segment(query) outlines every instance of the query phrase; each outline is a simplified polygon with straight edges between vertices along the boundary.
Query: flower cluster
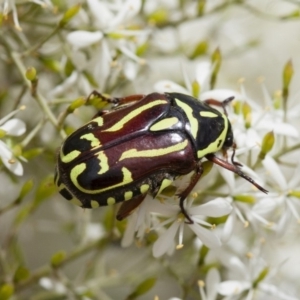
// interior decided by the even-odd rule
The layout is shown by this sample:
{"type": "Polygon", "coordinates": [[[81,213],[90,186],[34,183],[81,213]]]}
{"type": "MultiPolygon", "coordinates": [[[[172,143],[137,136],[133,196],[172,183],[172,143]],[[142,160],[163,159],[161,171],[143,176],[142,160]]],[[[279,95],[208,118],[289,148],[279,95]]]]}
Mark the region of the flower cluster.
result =
{"type": "MultiPolygon", "coordinates": [[[[297,300],[300,293],[298,281],[300,202],[300,148],[299,59],[299,4],[294,1],[270,1],[249,0],[239,1],[109,0],[65,1],[33,0],[27,1],[3,0],[0,5],[0,167],[0,242],[0,300],[21,299],[136,299],[148,293],[143,299],[202,299],[206,300],[267,299],[297,300]],[[230,120],[234,142],[231,148],[204,155],[200,160],[196,155],[191,158],[199,168],[189,174],[177,177],[170,162],[170,185],[154,196],[149,193],[137,208],[134,201],[124,201],[122,209],[135,207],[122,222],[115,221],[119,203],[91,210],[73,207],[63,184],[64,178],[54,171],[58,159],[65,150],[59,150],[65,138],[86,122],[91,131],[78,141],[92,146],[92,151],[70,144],[70,164],[62,163],[70,182],[69,190],[80,188],[83,181],[87,181],[90,189],[81,189],[80,196],[99,188],[88,171],[82,176],[76,164],[102,175],[103,165],[111,175],[111,159],[125,139],[130,152],[133,148],[122,130],[122,138],[108,146],[102,139],[102,131],[89,123],[93,115],[102,116],[114,103],[108,103],[106,96],[118,97],[153,93],[175,92],[189,95],[212,106],[227,99],[225,107],[215,106],[230,120]],[[197,175],[201,168],[203,174],[191,191],[197,175]],[[232,168],[232,172],[218,165],[220,161],[232,168]],[[104,96],[87,97],[95,90],[104,96]],[[69,201],[61,200],[64,193],[69,201]]],[[[141,181],[133,170],[125,174],[124,169],[119,173],[131,181],[125,190],[136,191],[141,181]]],[[[189,106],[181,111],[180,118],[204,120],[189,106]]],[[[110,185],[114,180],[107,176],[107,188],[114,203],[116,189],[110,185]]],[[[152,192],[159,186],[160,180],[155,181],[151,172],[148,183],[152,192]]],[[[194,151],[193,134],[187,137],[194,151]]],[[[109,121],[112,113],[102,118],[109,121]]],[[[213,118],[207,111],[204,117],[213,118]]],[[[140,117],[141,109],[134,112],[140,117]]],[[[132,126],[133,135],[138,131],[132,126]]]]}

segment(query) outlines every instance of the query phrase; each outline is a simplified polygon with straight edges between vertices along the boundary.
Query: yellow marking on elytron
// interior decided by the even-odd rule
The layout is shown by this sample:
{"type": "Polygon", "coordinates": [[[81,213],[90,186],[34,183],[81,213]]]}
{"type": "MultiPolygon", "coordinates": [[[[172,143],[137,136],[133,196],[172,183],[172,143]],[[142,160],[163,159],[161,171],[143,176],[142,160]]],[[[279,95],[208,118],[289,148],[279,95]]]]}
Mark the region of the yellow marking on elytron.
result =
{"type": "Polygon", "coordinates": [[[221,149],[225,140],[228,128],[228,122],[229,122],[227,118],[224,114],[221,114],[222,117],[224,121],[224,128],[222,132],[218,138],[204,149],[203,150],[199,150],[197,153],[198,158],[201,158],[205,156],[206,154],[215,152],[221,149]],[[219,140],[222,140],[222,144],[221,142],[218,146],[219,140]]]}
{"type": "Polygon", "coordinates": [[[105,153],[103,152],[105,151],[100,151],[97,156],[97,158],[99,161],[100,171],[98,173],[99,175],[104,173],[108,171],[109,170],[108,159],[105,153]]]}
{"type": "Polygon", "coordinates": [[[64,189],[65,189],[71,194],[67,188],[65,184],[62,183],[58,186],[58,190],[59,192],[63,190],[64,189]]]}
{"type": "Polygon", "coordinates": [[[90,120],[90,124],[91,122],[95,122],[99,125],[97,126],[102,126],[104,122],[103,123],[103,118],[101,117],[97,117],[91,121],[90,120]]]}
{"type": "Polygon", "coordinates": [[[168,102],[165,100],[156,100],[154,101],[137,108],[129,113],[123,118],[118,122],[116,123],[111,127],[105,130],[102,131],[104,132],[112,132],[117,131],[123,128],[124,125],[129,121],[140,114],[144,111],[158,105],[166,104],[168,102]]]}
{"type": "Polygon", "coordinates": [[[81,139],[85,139],[91,142],[91,144],[92,148],[97,147],[101,145],[100,141],[95,137],[93,133],[88,133],[83,135],[79,138],[81,139]]]}
{"type": "Polygon", "coordinates": [[[158,192],[157,195],[159,195],[164,189],[172,184],[172,180],[168,179],[164,179],[162,182],[158,192]]]}
{"type": "Polygon", "coordinates": [[[105,188],[92,190],[93,189],[87,189],[81,186],[77,180],[78,176],[84,172],[86,168],[86,163],[82,163],[77,165],[72,169],[70,173],[70,177],[72,182],[75,186],[78,189],[82,192],[89,194],[96,194],[122,186],[127,184],[133,181],[131,172],[126,168],[124,166],[121,170],[123,174],[123,179],[121,182],[114,185],[109,186],[105,188]]]}
{"type": "Polygon", "coordinates": [[[142,186],[141,184],[140,190],[141,194],[145,194],[149,189],[151,187],[147,184],[143,184],[142,186]]]}
{"type": "Polygon", "coordinates": [[[193,109],[187,104],[177,99],[176,100],[176,104],[177,102],[178,106],[182,108],[186,115],[190,123],[191,127],[191,131],[193,138],[195,138],[196,139],[199,126],[198,120],[193,116],[193,109]]]}
{"type": "Polygon", "coordinates": [[[69,200],[69,202],[77,206],[80,206],[81,208],[82,204],[83,203],[79,202],[81,201],[76,198],[72,198],[74,199],[69,200]]]}
{"type": "Polygon", "coordinates": [[[98,202],[95,200],[91,200],[91,204],[90,202],[92,208],[98,208],[100,206],[98,202]]]}
{"type": "Polygon", "coordinates": [[[126,201],[132,199],[133,195],[133,192],[132,191],[128,191],[124,193],[124,200],[126,201]]]}
{"type": "Polygon", "coordinates": [[[147,157],[155,157],[165,155],[171,153],[180,151],[184,149],[185,149],[188,144],[188,140],[185,140],[182,142],[169,147],[156,149],[150,150],[146,150],[138,151],[138,150],[134,148],[126,151],[122,154],[119,160],[120,161],[128,158],[147,157]]]}
{"type": "Polygon", "coordinates": [[[157,131],[164,130],[170,128],[174,125],[179,121],[178,118],[174,117],[170,117],[172,118],[167,118],[160,121],[150,127],[150,131],[157,131]]]}
{"type": "Polygon", "coordinates": [[[205,117],[214,118],[219,116],[215,113],[208,111],[200,111],[200,116],[205,117]]]}
{"type": "Polygon", "coordinates": [[[107,205],[112,205],[116,203],[116,202],[115,198],[111,197],[110,196],[107,200],[107,205]]]}
{"type": "Polygon", "coordinates": [[[62,149],[61,147],[60,153],[60,157],[62,161],[62,162],[67,163],[71,162],[73,160],[78,157],[81,153],[80,151],[76,150],[74,150],[69,153],[65,155],[62,150],[62,149]]]}

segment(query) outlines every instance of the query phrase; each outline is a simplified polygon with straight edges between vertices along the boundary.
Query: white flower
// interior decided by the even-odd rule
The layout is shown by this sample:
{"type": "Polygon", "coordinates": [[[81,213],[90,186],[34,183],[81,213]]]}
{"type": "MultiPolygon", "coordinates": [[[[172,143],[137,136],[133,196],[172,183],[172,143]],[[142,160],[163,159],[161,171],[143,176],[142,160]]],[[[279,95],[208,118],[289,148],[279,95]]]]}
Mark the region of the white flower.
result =
{"type": "MultiPolygon", "coordinates": [[[[81,64],[74,59],[77,70],[85,71],[92,74],[100,89],[105,89],[105,86],[111,78],[116,79],[120,72],[129,80],[135,79],[137,72],[137,68],[146,63],[145,60],[136,55],[136,51],[138,46],[145,43],[150,33],[148,29],[134,30],[129,28],[133,18],[137,15],[141,8],[141,0],[128,0],[116,3],[105,2],[97,0],[88,0],[88,7],[92,14],[92,21],[85,11],[81,11],[81,19],[85,19],[83,26],[87,27],[85,23],[89,22],[93,24],[90,30],[77,30],[70,32],[67,36],[67,40],[73,47],[75,53],[83,49],[85,54],[89,51],[88,60],[85,64],[81,64]],[[134,62],[135,66],[129,64],[126,62],[134,62]]],[[[78,80],[83,80],[79,76],[78,80]]],[[[91,90],[95,87],[90,87],[91,90]]]]}
{"type": "Polygon", "coordinates": [[[243,85],[241,81],[241,93],[240,98],[236,98],[250,106],[249,118],[246,120],[244,114],[232,115],[231,120],[233,125],[235,140],[241,152],[255,149],[260,150],[260,146],[262,139],[262,134],[272,131],[276,134],[295,138],[299,138],[299,133],[295,127],[283,121],[284,115],[282,110],[276,109],[274,108],[273,101],[267,92],[265,87],[262,82],[262,87],[264,100],[263,107],[259,106],[256,101],[248,97],[243,85]],[[248,126],[245,126],[245,120],[247,122],[248,126]],[[240,149],[244,147],[244,151],[240,149]]]}
{"type": "Polygon", "coordinates": [[[300,169],[300,163],[297,164],[292,175],[288,181],[283,173],[281,169],[273,158],[268,155],[262,162],[265,168],[268,172],[270,178],[276,187],[277,190],[280,190],[275,194],[274,192],[273,199],[283,208],[282,211],[281,216],[276,229],[279,235],[283,234],[290,223],[290,219],[289,216],[291,215],[295,218],[298,223],[300,223],[300,216],[299,195],[298,197],[300,183],[300,179],[299,175],[300,169]]]}
{"type": "Polygon", "coordinates": [[[205,283],[202,281],[198,281],[199,290],[201,297],[202,300],[216,300],[218,296],[218,286],[221,280],[220,275],[217,269],[213,268],[209,270],[207,274],[205,283]],[[204,287],[206,288],[206,292],[205,293],[204,287]]]}
{"type": "Polygon", "coordinates": [[[250,255],[248,264],[244,264],[238,257],[232,257],[223,262],[237,279],[230,280],[226,280],[220,283],[218,287],[218,291],[221,295],[229,297],[231,300],[231,297],[243,296],[243,299],[248,300],[252,300],[256,291],[260,291],[264,295],[271,295],[276,297],[276,299],[292,300],[296,300],[296,298],[292,297],[281,291],[274,285],[269,283],[265,282],[277,273],[277,269],[270,270],[263,259],[257,254],[252,257],[253,254],[250,255]]]}
{"type": "MultiPolygon", "coordinates": [[[[7,16],[10,11],[12,11],[13,21],[16,29],[20,31],[22,31],[22,29],[19,22],[17,9],[16,5],[15,0],[4,0],[2,7],[3,15],[4,17],[8,17],[7,16]]],[[[32,2],[35,3],[43,7],[47,6],[49,7],[53,7],[53,6],[50,0],[32,0],[28,2],[32,2]]],[[[0,7],[0,12],[1,10],[1,5],[0,7]]]]}
{"type": "Polygon", "coordinates": [[[203,219],[208,216],[214,217],[218,217],[226,215],[231,211],[232,207],[227,201],[219,198],[198,206],[191,206],[191,201],[186,201],[186,211],[194,223],[193,224],[185,223],[185,218],[180,213],[179,207],[174,205],[164,204],[164,209],[160,208],[156,213],[167,216],[167,220],[163,222],[155,228],[160,234],[153,246],[153,256],[158,257],[170,251],[172,252],[175,248],[175,237],[178,231],[179,235],[178,242],[176,249],[180,249],[183,245],[183,232],[186,227],[190,228],[202,242],[205,245],[210,248],[219,247],[222,243],[217,235],[213,230],[205,228],[204,226],[211,227],[213,226],[203,219]],[[172,224],[166,229],[164,226],[168,224],[172,224]]]}
{"type": "MultiPolygon", "coordinates": [[[[26,125],[22,120],[15,118],[9,119],[16,114],[20,110],[15,110],[0,120],[0,130],[4,132],[6,136],[19,136],[26,132],[26,125]]],[[[22,165],[13,154],[8,144],[1,140],[0,141],[0,157],[5,167],[13,173],[18,176],[23,176],[23,167],[22,165]]]]}

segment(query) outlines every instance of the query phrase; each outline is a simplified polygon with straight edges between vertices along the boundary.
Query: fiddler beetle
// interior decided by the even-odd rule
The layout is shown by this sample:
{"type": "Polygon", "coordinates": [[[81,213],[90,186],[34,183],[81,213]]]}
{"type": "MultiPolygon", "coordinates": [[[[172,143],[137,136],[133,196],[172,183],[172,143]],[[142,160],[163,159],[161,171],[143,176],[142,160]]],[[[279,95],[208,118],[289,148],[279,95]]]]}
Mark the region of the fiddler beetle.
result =
{"type": "Polygon", "coordinates": [[[110,98],[93,91],[90,97],[98,97],[112,104],[113,108],[108,111],[101,111],[89,122],[72,133],[63,143],[58,154],[57,159],[55,182],[59,189],[60,194],[69,201],[84,208],[94,208],[123,202],[117,214],[117,219],[121,220],[128,216],[144,199],[150,193],[154,198],[158,195],[178,177],[193,172],[187,187],[178,194],[180,208],[188,223],[194,223],[184,208],[184,201],[197,183],[203,172],[201,162],[204,157],[208,160],[233,172],[245,179],[266,194],[268,192],[240,169],[241,165],[234,161],[235,145],[231,125],[228,119],[225,107],[234,97],[230,97],[222,102],[212,99],[201,101],[188,95],[177,93],[153,93],[146,95],[135,95],[119,98],[110,98]],[[233,148],[231,163],[218,157],[214,154],[220,150],[225,153],[228,148],[233,148]],[[223,107],[223,113],[211,106],[223,107]]]}

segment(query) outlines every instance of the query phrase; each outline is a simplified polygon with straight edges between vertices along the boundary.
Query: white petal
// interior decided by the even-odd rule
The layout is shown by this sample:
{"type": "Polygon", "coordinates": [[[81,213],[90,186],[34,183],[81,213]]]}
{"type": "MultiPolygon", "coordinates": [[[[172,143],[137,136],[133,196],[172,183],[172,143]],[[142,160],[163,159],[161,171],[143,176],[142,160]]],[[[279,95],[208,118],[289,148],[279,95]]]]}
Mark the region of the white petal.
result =
{"type": "Polygon", "coordinates": [[[122,248],[123,247],[127,247],[130,246],[133,242],[134,241],[135,229],[137,219],[137,215],[136,211],[132,213],[128,218],[126,229],[123,236],[121,243],[122,248]]]}
{"type": "Polygon", "coordinates": [[[262,215],[270,213],[275,210],[278,204],[277,203],[274,199],[266,198],[256,203],[253,207],[253,211],[254,211],[259,214],[263,214],[262,215]]]}
{"type": "Polygon", "coordinates": [[[125,21],[133,17],[140,11],[141,5],[141,0],[127,0],[120,8],[119,12],[118,13],[115,18],[111,19],[109,23],[110,27],[115,27],[121,24],[125,21]]]}
{"type": "Polygon", "coordinates": [[[209,248],[215,248],[221,246],[221,242],[217,235],[211,230],[209,230],[203,227],[196,223],[192,224],[188,224],[188,225],[194,232],[203,243],[204,244],[209,248]]]}
{"type": "Polygon", "coordinates": [[[196,80],[199,84],[201,88],[201,90],[206,90],[207,85],[210,78],[212,67],[211,63],[208,61],[203,61],[205,62],[201,62],[196,65],[196,80]]]}
{"type": "Polygon", "coordinates": [[[162,81],[158,81],[154,86],[154,89],[155,91],[163,93],[164,92],[177,92],[185,94],[189,94],[189,91],[184,88],[181,86],[172,81],[168,80],[160,80],[162,81]]]}
{"type": "Polygon", "coordinates": [[[251,286],[250,282],[244,281],[240,281],[228,280],[230,281],[225,281],[221,283],[220,284],[218,290],[219,293],[224,296],[230,296],[237,295],[244,291],[245,290],[250,288],[251,286]]]}
{"type": "Polygon", "coordinates": [[[248,279],[249,275],[249,273],[246,267],[242,261],[237,257],[234,256],[229,259],[229,267],[234,271],[237,276],[241,276],[241,278],[246,279],[248,279]]]}
{"type": "Polygon", "coordinates": [[[229,214],[231,212],[232,208],[231,204],[227,201],[221,198],[216,198],[218,199],[212,200],[202,205],[194,207],[190,209],[190,213],[193,215],[201,215],[205,216],[218,217],[229,214]]]}
{"type": "Polygon", "coordinates": [[[207,91],[201,94],[200,100],[213,99],[220,101],[222,101],[228,98],[233,96],[238,99],[240,99],[242,95],[233,90],[227,89],[216,89],[214,90],[207,91]]]}
{"type": "Polygon", "coordinates": [[[224,243],[228,242],[228,241],[232,234],[234,227],[235,224],[236,226],[236,216],[235,212],[232,212],[228,217],[225,223],[222,234],[221,239],[222,242],[224,243]]]}
{"type": "Polygon", "coordinates": [[[111,21],[114,16],[106,4],[101,1],[95,0],[88,0],[87,2],[90,9],[90,10],[94,16],[97,21],[97,25],[101,28],[109,27],[111,21]]]}
{"type": "Polygon", "coordinates": [[[270,284],[262,282],[259,285],[259,289],[265,293],[269,295],[273,295],[274,297],[274,299],[292,300],[299,300],[299,299],[298,295],[297,297],[291,296],[284,292],[279,289],[278,288],[277,286],[270,284]]]}
{"type": "Polygon", "coordinates": [[[236,181],[235,180],[234,173],[220,166],[217,166],[218,171],[219,171],[223,178],[226,182],[226,183],[229,187],[230,191],[234,191],[235,189],[235,185],[236,181]]]}
{"type": "Polygon", "coordinates": [[[263,161],[262,162],[262,163],[267,171],[268,172],[268,176],[272,177],[273,179],[278,185],[282,191],[285,191],[287,188],[287,183],[285,178],[278,165],[274,159],[268,155],[267,155],[263,161]]]}
{"type": "Polygon", "coordinates": [[[68,89],[69,88],[73,86],[78,78],[78,74],[77,71],[73,71],[71,75],[67,78],[65,79],[63,83],[57,86],[51,91],[50,90],[50,94],[49,98],[53,97],[58,96],[68,89]]]}
{"type": "Polygon", "coordinates": [[[101,40],[103,36],[103,34],[102,33],[98,31],[94,32],[85,31],[81,30],[77,30],[79,31],[74,31],[68,34],[67,37],[67,41],[71,44],[76,48],[78,49],[82,48],[87,47],[101,40]]]}
{"type": "Polygon", "coordinates": [[[21,120],[16,118],[8,120],[5,124],[3,124],[0,128],[7,132],[8,135],[17,136],[19,136],[23,134],[26,130],[26,124],[21,120]]]}
{"type": "Polygon", "coordinates": [[[94,69],[94,78],[98,78],[99,90],[103,89],[105,85],[105,83],[111,72],[111,64],[112,60],[110,48],[105,39],[101,42],[99,56],[95,58],[98,60],[94,63],[98,66],[94,69]]]}
{"type": "Polygon", "coordinates": [[[174,222],[164,233],[159,236],[159,237],[155,242],[153,246],[153,256],[155,257],[159,257],[166,253],[169,250],[170,246],[173,246],[175,237],[176,234],[180,225],[180,223],[178,222],[174,222]]]}
{"type": "Polygon", "coordinates": [[[259,128],[262,129],[264,129],[270,131],[274,131],[275,134],[284,135],[289,137],[293,137],[295,138],[299,137],[299,133],[295,127],[293,125],[285,123],[276,123],[272,122],[268,121],[270,122],[265,122],[261,124],[259,124],[259,128]]]}
{"type": "Polygon", "coordinates": [[[23,167],[21,163],[16,159],[14,158],[12,153],[10,149],[7,147],[5,143],[0,140],[0,156],[4,165],[5,165],[7,169],[8,169],[13,173],[18,176],[22,176],[23,174],[23,167]],[[8,162],[12,159],[14,160],[14,163],[12,163],[8,162]]]}
{"type": "Polygon", "coordinates": [[[132,81],[136,78],[138,69],[137,64],[135,62],[128,60],[124,63],[124,66],[123,71],[125,76],[128,80],[132,81]]]}
{"type": "Polygon", "coordinates": [[[211,268],[213,269],[210,269],[206,277],[206,283],[207,299],[216,299],[217,297],[218,290],[218,286],[220,282],[220,275],[216,268],[211,268]]]}

